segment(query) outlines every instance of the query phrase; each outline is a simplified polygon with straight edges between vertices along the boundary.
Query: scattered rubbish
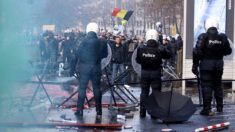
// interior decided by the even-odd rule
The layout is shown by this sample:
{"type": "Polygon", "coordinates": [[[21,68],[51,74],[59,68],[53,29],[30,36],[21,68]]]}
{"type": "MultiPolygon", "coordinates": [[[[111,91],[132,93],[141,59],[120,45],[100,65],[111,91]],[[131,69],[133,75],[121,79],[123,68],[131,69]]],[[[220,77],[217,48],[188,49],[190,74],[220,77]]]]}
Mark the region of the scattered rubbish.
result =
{"type": "Polygon", "coordinates": [[[126,120],[126,117],[123,115],[117,115],[117,122],[122,123],[124,124],[126,120]]]}
{"type": "Polygon", "coordinates": [[[126,84],[124,85],[126,88],[130,88],[131,86],[126,84]]]}
{"type": "Polygon", "coordinates": [[[123,115],[117,115],[117,119],[127,120],[125,119],[127,118],[123,115]]]}
{"type": "Polygon", "coordinates": [[[124,129],[131,129],[134,128],[130,125],[126,125],[125,124],[124,129]]]}
{"type": "Polygon", "coordinates": [[[170,129],[161,129],[161,132],[176,132],[176,130],[170,129]]]}
{"type": "Polygon", "coordinates": [[[134,114],[132,113],[126,113],[125,116],[127,119],[133,118],[134,116],[134,114]]]}
{"type": "Polygon", "coordinates": [[[67,118],[66,115],[67,114],[63,114],[59,117],[62,118],[64,120],[73,120],[71,118],[67,118]]]}
{"type": "Polygon", "coordinates": [[[75,120],[68,120],[62,119],[58,120],[54,119],[47,119],[51,122],[58,122],[71,123],[77,123],[77,121],[75,120]]]}

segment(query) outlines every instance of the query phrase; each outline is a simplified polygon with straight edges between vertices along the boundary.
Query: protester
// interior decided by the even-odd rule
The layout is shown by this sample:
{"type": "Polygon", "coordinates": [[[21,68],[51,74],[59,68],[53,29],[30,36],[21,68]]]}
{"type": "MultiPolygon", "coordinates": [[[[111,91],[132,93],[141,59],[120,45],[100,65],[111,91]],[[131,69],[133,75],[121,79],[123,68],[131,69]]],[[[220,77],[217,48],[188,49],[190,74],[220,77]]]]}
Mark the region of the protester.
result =
{"type": "MultiPolygon", "coordinates": [[[[112,51],[112,57],[111,61],[112,65],[112,77],[111,81],[113,85],[115,80],[115,79],[119,73],[120,74],[123,73],[125,69],[124,65],[126,54],[125,50],[126,52],[125,46],[126,45],[122,44],[122,40],[121,37],[117,36],[115,37],[115,41],[112,41],[110,44],[112,51]]],[[[125,80],[123,78],[123,84],[125,80]]]]}

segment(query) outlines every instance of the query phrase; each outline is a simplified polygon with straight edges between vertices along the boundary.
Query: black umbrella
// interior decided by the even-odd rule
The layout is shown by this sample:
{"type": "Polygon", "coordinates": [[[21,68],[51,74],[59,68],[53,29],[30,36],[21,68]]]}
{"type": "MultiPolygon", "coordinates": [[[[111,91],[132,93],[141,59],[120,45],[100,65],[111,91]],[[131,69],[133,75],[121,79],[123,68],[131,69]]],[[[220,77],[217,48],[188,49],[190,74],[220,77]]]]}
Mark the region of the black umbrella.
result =
{"type": "Polygon", "coordinates": [[[148,98],[146,101],[146,108],[149,114],[160,119],[165,122],[171,123],[172,122],[180,122],[187,121],[196,110],[196,106],[195,106],[190,98],[186,96],[181,95],[181,94],[170,91],[164,92],[160,92],[154,91],[148,98]]]}

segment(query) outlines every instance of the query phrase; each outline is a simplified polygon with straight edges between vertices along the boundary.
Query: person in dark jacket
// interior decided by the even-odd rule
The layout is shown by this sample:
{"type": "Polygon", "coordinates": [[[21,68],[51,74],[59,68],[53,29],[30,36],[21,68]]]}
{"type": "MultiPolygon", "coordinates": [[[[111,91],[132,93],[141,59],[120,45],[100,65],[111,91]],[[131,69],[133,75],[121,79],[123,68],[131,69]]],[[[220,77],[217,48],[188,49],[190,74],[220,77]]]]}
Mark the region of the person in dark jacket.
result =
{"type": "MultiPolygon", "coordinates": [[[[116,36],[115,39],[115,41],[110,44],[112,51],[112,57],[111,61],[112,65],[112,76],[111,83],[114,84],[115,79],[118,74],[119,72],[119,74],[123,73],[125,69],[124,65],[126,53],[125,45],[123,45],[120,37],[118,36],[116,36]]],[[[124,80],[122,80],[123,82],[124,84],[124,80]]]]}
{"type": "Polygon", "coordinates": [[[40,40],[39,45],[41,60],[41,62],[45,62],[45,61],[49,60],[49,56],[48,45],[48,32],[44,32],[46,33],[43,33],[42,38],[40,40]]]}
{"type": "Polygon", "coordinates": [[[222,82],[223,66],[224,65],[223,58],[225,56],[231,54],[232,50],[226,35],[222,33],[218,33],[217,27],[219,26],[217,21],[213,19],[209,18],[210,19],[207,19],[205,23],[206,33],[203,33],[199,35],[196,45],[193,50],[193,62],[192,71],[195,75],[199,75],[198,66],[200,70],[200,78],[202,91],[203,103],[203,108],[201,112],[199,113],[202,115],[214,115],[211,111],[212,92],[214,91],[214,96],[216,100],[217,113],[218,112],[223,112],[223,90],[221,86],[222,82]]]}
{"type": "Polygon", "coordinates": [[[48,67],[49,72],[55,72],[57,60],[58,47],[58,43],[55,38],[53,32],[47,31],[43,34],[43,38],[40,42],[40,45],[39,43],[42,58],[42,62],[46,62],[47,61],[49,62],[48,67]]]}
{"type": "Polygon", "coordinates": [[[177,50],[179,50],[183,48],[183,42],[182,37],[178,34],[176,34],[175,38],[176,42],[177,50]]]}
{"type": "Polygon", "coordinates": [[[146,115],[145,101],[148,96],[149,96],[150,89],[150,85],[153,91],[158,90],[156,91],[161,91],[161,81],[162,59],[166,59],[170,58],[171,55],[167,48],[163,45],[160,44],[160,42],[158,42],[158,35],[156,31],[156,30],[151,29],[146,32],[146,37],[147,45],[143,45],[137,48],[137,55],[136,60],[141,66],[141,86],[140,105],[140,117],[145,117],[146,115]]]}
{"type": "Polygon", "coordinates": [[[177,52],[177,48],[176,41],[174,37],[170,37],[170,42],[171,52],[172,56],[170,60],[170,67],[171,65],[174,69],[176,65],[177,52]]]}
{"type": "Polygon", "coordinates": [[[75,54],[76,48],[76,43],[75,34],[72,32],[70,33],[65,34],[65,39],[62,43],[61,47],[63,54],[63,63],[66,64],[66,68],[70,68],[68,69],[72,68],[69,66],[71,66],[71,62],[75,54]]]}
{"type": "Polygon", "coordinates": [[[162,44],[168,49],[171,54],[171,58],[170,58],[166,60],[164,60],[163,66],[165,67],[169,66],[173,66],[174,68],[175,64],[175,56],[176,54],[174,52],[174,48],[172,44],[171,45],[170,37],[165,35],[164,33],[163,38],[163,43],[162,44]]]}
{"type": "Polygon", "coordinates": [[[87,26],[86,33],[87,31],[87,36],[84,38],[79,46],[77,53],[78,53],[78,63],[79,83],[79,93],[77,105],[77,112],[74,114],[81,118],[83,115],[83,107],[86,95],[86,90],[89,80],[91,80],[93,89],[96,107],[97,117],[101,117],[102,113],[102,105],[101,107],[102,95],[100,86],[101,74],[101,59],[107,57],[108,53],[107,47],[107,43],[105,43],[97,37],[98,29],[98,25],[95,23],[89,23],[87,26]]]}

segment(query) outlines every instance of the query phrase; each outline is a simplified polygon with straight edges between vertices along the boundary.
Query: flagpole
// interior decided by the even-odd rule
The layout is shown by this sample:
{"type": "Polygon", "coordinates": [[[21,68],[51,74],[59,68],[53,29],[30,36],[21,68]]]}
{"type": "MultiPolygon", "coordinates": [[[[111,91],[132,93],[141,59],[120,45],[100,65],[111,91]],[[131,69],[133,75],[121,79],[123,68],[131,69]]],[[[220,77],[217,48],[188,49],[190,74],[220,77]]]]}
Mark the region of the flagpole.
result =
{"type": "MultiPolygon", "coordinates": [[[[118,25],[118,18],[115,18],[114,22],[115,24],[113,25],[118,25]]],[[[114,8],[118,7],[117,6],[117,0],[114,0],[115,4],[115,7],[114,8]]]]}

